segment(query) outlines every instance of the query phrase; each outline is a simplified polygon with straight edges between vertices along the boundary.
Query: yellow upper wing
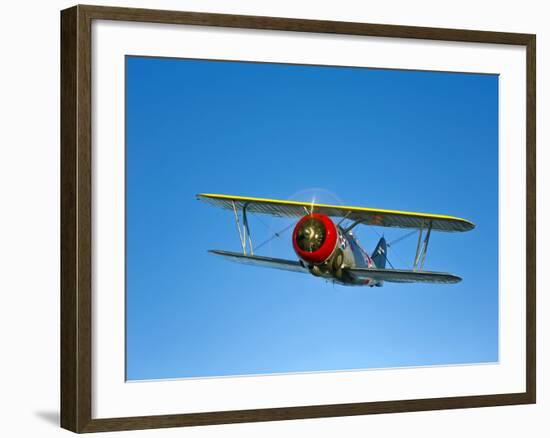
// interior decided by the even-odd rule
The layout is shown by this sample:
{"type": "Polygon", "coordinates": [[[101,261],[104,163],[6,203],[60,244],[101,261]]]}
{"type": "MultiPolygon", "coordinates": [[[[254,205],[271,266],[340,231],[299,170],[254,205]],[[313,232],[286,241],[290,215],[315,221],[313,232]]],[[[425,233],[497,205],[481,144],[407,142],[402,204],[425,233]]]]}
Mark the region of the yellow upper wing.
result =
{"type": "Polygon", "coordinates": [[[411,228],[420,229],[430,227],[434,230],[451,232],[458,231],[468,231],[476,227],[473,223],[461,218],[443,215],[392,210],[360,207],[332,205],[294,201],[216,194],[204,194],[196,194],[198,199],[221,208],[242,210],[246,205],[246,211],[250,213],[257,213],[268,214],[280,217],[301,217],[311,212],[311,211],[333,217],[345,217],[353,221],[359,221],[365,224],[386,227],[411,228]]]}

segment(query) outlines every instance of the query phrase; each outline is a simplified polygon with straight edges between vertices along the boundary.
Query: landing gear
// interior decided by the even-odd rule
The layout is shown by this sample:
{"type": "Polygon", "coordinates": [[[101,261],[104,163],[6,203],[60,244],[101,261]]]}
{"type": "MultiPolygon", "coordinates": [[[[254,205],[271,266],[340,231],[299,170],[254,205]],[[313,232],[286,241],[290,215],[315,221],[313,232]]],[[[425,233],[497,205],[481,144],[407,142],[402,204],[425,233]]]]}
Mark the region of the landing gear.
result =
{"type": "Polygon", "coordinates": [[[343,274],[342,269],[343,261],[344,257],[343,252],[340,248],[337,248],[333,257],[332,264],[331,268],[333,273],[336,278],[341,280],[343,274]]]}
{"type": "Polygon", "coordinates": [[[343,280],[344,274],[342,267],[343,267],[344,256],[343,251],[339,248],[337,248],[334,253],[332,257],[323,263],[316,265],[309,265],[309,272],[315,276],[324,277],[329,279],[334,278],[341,281],[343,280]]]}

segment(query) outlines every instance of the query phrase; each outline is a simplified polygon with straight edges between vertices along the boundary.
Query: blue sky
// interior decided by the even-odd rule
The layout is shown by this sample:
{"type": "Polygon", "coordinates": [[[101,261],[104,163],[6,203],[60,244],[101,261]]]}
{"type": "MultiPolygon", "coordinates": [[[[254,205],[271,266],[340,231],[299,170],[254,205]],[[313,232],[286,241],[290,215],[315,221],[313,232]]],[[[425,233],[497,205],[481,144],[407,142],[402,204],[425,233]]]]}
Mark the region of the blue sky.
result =
{"type": "MultiPolygon", "coordinates": [[[[469,74],[132,57],[126,57],[126,111],[127,379],[133,380],[476,363],[498,361],[498,76],[469,74]],[[198,202],[193,195],[202,192],[301,200],[316,199],[321,202],[447,214],[470,219],[477,227],[468,233],[432,233],[425,269],[450,272],[464,279],[457,285],[385,284],[383,288],[342,287],[309,275],[238,265],[206,253],[208,249],[239,250],[240,245],[232,213],[198,202]]],[[[258,216],[249,219],[256,245],[289,224],[289,220],[258,216]]],[[[381,233],[391,242],[408,231],[357,226],[356,233],[366,250],[372,251],[381,233]]],[[[413,236],[390,248],[389,259],[397,267],[410,268],[416,242],[413,236]]],[[[294,259],[290,232],[262,247],[259,254],[294,259]]]]}

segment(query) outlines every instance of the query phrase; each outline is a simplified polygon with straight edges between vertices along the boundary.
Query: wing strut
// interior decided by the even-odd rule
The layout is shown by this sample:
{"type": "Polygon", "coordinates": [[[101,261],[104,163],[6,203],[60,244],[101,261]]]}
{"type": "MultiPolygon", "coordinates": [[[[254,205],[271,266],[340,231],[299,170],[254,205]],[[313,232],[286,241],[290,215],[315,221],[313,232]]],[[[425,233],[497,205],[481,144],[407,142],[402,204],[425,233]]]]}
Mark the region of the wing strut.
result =
{"type": "Polygon", "coordinates": [[[242,210],[242,221],[243,223],[241,227],[238,214],[236,206],[234,201],[232,201],[232,205],[235,217],[236,224],[243,253],[243,255],[247,255],[247,246],[249,249],[250,255],[254,255],[253,246],[246,211],[248,203],[244,203],[242,210]]]}
{"type": "MultiPolygon", "coordinates": [[[[344,234],[346,234],[350,231],[355,227],[360,224],[364,222],[364,220],[361,219],[354,221],[352,224],[343,230],[344,234]]],[[[343,218],[341,222],[345,219],[346,219],[349,214],[349,211],[343,218]]]]}
{"type": "Polygon", "coordinates": [[[413,271],[422,271],[425,262],[428,246],[432,228],[432,221],[430,221],[428,227],[427,232],[425,236],[423,243],[422,239],[424,228],[424,224],[420,227],[415,257],[413,265],[413,271]]]}

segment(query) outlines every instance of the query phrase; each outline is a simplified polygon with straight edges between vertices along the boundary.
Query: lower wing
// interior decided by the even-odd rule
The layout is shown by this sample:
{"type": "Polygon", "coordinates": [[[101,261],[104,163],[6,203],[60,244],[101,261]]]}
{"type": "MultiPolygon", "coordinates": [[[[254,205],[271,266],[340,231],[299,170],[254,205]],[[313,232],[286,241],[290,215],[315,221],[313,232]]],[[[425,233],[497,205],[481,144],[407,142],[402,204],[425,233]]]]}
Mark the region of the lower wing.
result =
{"type": "Polygon", "coordinates": [[[417,283],[415,282],[429,283],[446,284],[457,283],[461,281],[460,277],[447,273],[440,272],[420,271],[393,269],[359,268],[345,270],[359,279],[370,279],[378,281],[394,282],[399,283],[417,283]]]}
{"type": "MultiPolygon", "coordinates": [[[[359,279],[369,279],[377,281],[383,281],[401,283],[413,283],[417,282],[447,284],[460,282],[462,278],[447,273],[424,271],[418,271],[394,269],[358,268],[344,268],[344,270],[359,279]]],[[[234,252],[219,250],[209,250],[209,252],[227,259],[238,263],[303,273],[309,273],[307,268],[297,261],[262,256],[246,255],[234,252]]]]}
{"type": "Polygon", "coordinates": [[[228,251],[216,250],[209,250],[210,253],[223,257],[232,261],[244,264],[259,266],[278,269],[296,272],[306,273],[310,272],[302,264],[296,261],[261,256],[247,255],[228,251]]]}

